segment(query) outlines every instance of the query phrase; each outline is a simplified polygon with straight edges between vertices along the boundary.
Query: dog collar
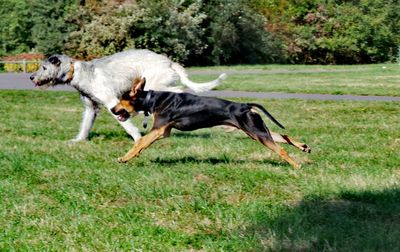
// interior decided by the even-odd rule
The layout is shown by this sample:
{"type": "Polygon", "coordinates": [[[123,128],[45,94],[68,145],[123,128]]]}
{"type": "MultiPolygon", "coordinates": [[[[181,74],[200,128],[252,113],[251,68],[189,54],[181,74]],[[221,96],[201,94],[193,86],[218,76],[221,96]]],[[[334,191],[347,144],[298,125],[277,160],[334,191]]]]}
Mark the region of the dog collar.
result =
{"type": "Polygon", "coordinates": [[[71,82],[74,76],[74,64],[72,61],[71,64],[70,69],[68,73],[68,77],[67,82],[71,82]]]}
{"type": "Polygon", "coordinates": [[[148,91],[143,103],[144,112],[145,116],[148,116],[150,111],[149,104],[153,91],[150,90],[148,91]]]}

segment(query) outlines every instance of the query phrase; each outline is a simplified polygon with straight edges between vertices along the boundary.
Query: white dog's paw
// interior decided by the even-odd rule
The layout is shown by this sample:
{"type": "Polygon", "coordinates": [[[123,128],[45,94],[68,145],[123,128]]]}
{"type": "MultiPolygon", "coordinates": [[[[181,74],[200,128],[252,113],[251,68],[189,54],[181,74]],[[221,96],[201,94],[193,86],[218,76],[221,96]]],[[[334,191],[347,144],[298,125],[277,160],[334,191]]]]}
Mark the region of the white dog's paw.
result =
{"type": "Polygon", "coordinates": [[[142,137],[139,133],[138,135],[131,135],[131,136],[135,143],[136,144],[139,142],[142,137]]]}
{"type": "Polygon", "coordinates": [[[72,144],[84,141],[88,140],[85,138],[76,138],[68,140],[69,141],[67,142],[72,144]]]}

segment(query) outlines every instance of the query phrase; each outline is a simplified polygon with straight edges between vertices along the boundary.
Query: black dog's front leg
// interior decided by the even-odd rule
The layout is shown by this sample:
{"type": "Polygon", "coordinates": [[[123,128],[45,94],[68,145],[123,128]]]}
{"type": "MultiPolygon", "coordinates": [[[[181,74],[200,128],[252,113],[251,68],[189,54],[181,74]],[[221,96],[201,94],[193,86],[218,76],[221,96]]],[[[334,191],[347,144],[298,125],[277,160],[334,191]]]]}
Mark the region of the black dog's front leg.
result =
{"type": "Polygon", "coordinates": [[[146,135],[140,139],[138,143],[134,145],[132,149],[126,154],[122,157],[117,160],[120,162],[126,162],[135,157],[139,155],[144,149],[148,147],[154,142],[163,137],[167,137],[170,135],[171,127],[170,125],[165,125],[165,126],[158,128],[154,129],[154,128],[146,135]]]}

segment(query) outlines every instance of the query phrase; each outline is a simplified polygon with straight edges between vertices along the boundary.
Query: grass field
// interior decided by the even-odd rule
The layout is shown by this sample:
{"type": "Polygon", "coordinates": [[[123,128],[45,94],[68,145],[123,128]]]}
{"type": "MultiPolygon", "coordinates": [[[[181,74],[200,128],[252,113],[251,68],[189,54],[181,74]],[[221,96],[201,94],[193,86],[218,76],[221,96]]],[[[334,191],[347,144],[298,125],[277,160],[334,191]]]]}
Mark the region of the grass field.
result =
{"type": "Polygon", "coordinates": [[[198,81],[204,81],[212,79],[220,73],[224,71],[228,73],[228,79],[220,86],[216,89],[227,90],[254,91],[301,93],[342,94],[367,95],[379,95],[400,96],[400,65],[396,64],[375,64],[373,65],[335,66],[324,66],[318,65],[314,66],[288,65],[244,66],[228,67],[192,68],[193,74],[191,78],[198,81]],[[209,73],[213,74],[211,77],[209,73]]]}
{"type": "MultiPolygon", "coordinates": [[[[206,129],[188,133],[174,132],[171,137],[157,142],[138,158],[127,164],[120,164],[115,161],[133,145],[120,126],[103,110],[91,134],[91,141],[73,144],[67,141],[77,133],[82,109],[77,93],[36,91],[0,91],[0,250],[42,251],[58,250],[111,251],[119,250],[144,251],[266,251],[400,251],[400,144],[399,103],[371,102],[340,102],[289,100],[250,100],[262,104],[286,126],[285,133],[309,144],[313,150],[311,154],[302,153],[293,148],[285,146],[291,155],[302,164],[302,169],[295,170],[272,153],[240,132],[226,133],[219,129],[206,129]]],[[[267,120],[272,130],[280,131],[267,120]]],[[[139,126],[141,118],[137,117],[136,122],[139,126]]]]}

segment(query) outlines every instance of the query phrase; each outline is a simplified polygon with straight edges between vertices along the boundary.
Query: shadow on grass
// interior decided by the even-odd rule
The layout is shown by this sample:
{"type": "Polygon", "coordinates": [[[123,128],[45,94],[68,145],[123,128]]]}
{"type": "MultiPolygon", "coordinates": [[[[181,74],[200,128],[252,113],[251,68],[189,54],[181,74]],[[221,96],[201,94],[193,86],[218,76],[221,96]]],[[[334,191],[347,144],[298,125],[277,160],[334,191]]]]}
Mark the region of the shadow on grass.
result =
{"type": "Polygon", "coordinates": [[[304,200],[294,207],[284,210],[275,218],[271,218],[268,211],[260,211],[254,216],[257,221],[251,227],[246,230],[246,236],[256,238],[260,250],[287,251],[400,251],[400,188],[381,191],[365,191],[357,192],[353,191],[343,192],[338,195],[334,199],[312,198],[308,200],[304,200]]]}
{"type": "MultiPolygon", "coordinates": [[[[97,139],[97,138],[109,140],[118,137],[118,138],[122,138],[126,137],[131,138],[131,136],[124,131],[119,130],[111,131],[106,130],[100,131],[102,130],[98,131],[91,131],[89,134],[89,140],[92,139],[97,139]]],[[[171,135],[171,137],[181,138],[185,139],[186,138],[192,138],[209,139],[213,137],[214,136],[210,133],[193,131],[193,133],[191,132],[183,132],[175,130],[174,131],[171,135]]],[[[233,132],[224,132],[227,134],[231,134],[233,137],[233,139],[248,139],[248,136],[244,135],[236,134],[231,133],[233,132]]],[[[147,135],[150,130],[151,126],[149,129],[143,130],[140,132],[142,136],[147,135]]],[[[240,131],[236,131],[234,132],[238,132],[240,131]]]]}
{"type": "Polygon", "coordinates": [[[250,163],[265,164],[269,164],[278,166],[286,165],[286,163],[283,163],[272,160],[264,159],[266,160],[234,160],[229,157],[226,156],[218,157],[202,158],[190,156],[183,156],[185,157],[175,158],[161,158],[159,157],[153,160],[150,161],[165,165],[186,164],[192,164],[205,163],[214,165],[217,164],[241,164],[250,163]]]}
{"type": "Polygon", "coordinates": [[[171,136],[171,137],[184,138],[199,138],[208,139],[212,137],[213,136],[209,133],[196,133],[180,132],[176,132],[175,130],[171,136]]]}
{"type": "MultiPolygon", "coordinates": [[[[118,138],[122,138],[127,137],[131,139],[130,135],[123,131],[117,130],[119,131],[95,131],[97,132],[91,131],[89,134],[89,140],[98,138],[108,140],[118,138]]],[[[199,138],[208,139],[212,137],[213,136],[209,133],[189,133],[173,132],[172,136],[170,137],[183,138],[199,138]]],[[[146,135],[149,131],[142,131],[140,132],[142,136],[146,135]]]]}
{"type": "Polygon", "coordinates": [[[95,131],[97,132],[91,131],[88,138],[90,140],[98,139],[111,140],[118,138],[125,138],[132,139],[132,137],[130,135],[123,131],[95,131]]]}

